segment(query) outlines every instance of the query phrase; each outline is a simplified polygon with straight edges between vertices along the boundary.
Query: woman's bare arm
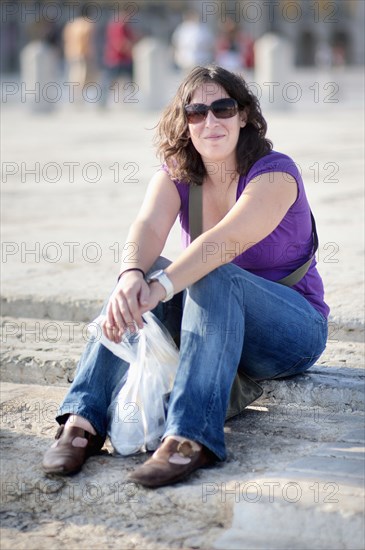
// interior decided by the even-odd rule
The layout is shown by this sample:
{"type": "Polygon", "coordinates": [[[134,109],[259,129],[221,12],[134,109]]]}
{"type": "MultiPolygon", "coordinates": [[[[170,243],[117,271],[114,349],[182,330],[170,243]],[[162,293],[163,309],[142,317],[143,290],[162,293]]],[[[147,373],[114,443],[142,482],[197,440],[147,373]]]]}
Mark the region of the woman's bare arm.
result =
{"type": "MultiPolygon", "coordinates": [[[[164,171],[158,171],[152,179],[149,185],[142,205],[136,219],[131,226],[124,246],[120,274],[125,270],[137,267],[145,272],[149,270],[162,251],[169,233],[176,219],[180,206],[180,198],[177,190],[170,178],[164,171]]],[[[103,325],[104,334],[111,340],[119,341],[127,326],[132,327],[135,321],[139,327],[143,327],[141,304],[148,302],[150,289],[139,271],[128,271],[121,277],[108,302],[106,313],[106,320],[103,325]]]]}
{"type": "Polygon", "coordinates": [[[272,172],[260,176],[249,183],[237,202],[218,224],[195,239],[187,249],[170,265],[165,270],[174,285],[175,292],[179,292],[204,276],[216,268],[231,261],[238,255],[263,239],[277,227],[290,207],[295,202],[297,195],[297,185],[295,179],[286,173],[272,172]]]}

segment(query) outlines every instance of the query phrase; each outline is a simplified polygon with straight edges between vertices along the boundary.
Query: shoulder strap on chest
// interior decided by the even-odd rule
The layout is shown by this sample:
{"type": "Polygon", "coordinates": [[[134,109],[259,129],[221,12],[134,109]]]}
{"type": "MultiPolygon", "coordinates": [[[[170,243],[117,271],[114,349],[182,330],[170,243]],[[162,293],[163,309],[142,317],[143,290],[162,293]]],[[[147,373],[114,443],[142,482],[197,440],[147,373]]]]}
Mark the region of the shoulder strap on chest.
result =
{"type": "Polygon", "coordinates": [[[202,232],[202,186],[198,185],[190,184],[189,187],[189,230],[191,241],[197,238],[202,232]]]}

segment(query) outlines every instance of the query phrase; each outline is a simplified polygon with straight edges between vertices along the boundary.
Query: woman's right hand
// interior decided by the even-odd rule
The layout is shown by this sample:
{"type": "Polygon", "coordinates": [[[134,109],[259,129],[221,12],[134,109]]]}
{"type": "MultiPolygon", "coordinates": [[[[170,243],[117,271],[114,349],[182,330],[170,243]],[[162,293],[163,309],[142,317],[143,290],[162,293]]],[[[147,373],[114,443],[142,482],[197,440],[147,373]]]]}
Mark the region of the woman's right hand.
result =
{"type": "Polygon", "coordinates": [[[121,340],[125,331],[129,330],[133,332],[138,328],[143,328],[143,322],[141,310],[148,303],[150,291],[149,287],[142,275],[137,271],[131,271],[122,275],[109,300],[106,310],[106,317],[101,326],[104,334],[109,340],[119,343],[121,340]]]}

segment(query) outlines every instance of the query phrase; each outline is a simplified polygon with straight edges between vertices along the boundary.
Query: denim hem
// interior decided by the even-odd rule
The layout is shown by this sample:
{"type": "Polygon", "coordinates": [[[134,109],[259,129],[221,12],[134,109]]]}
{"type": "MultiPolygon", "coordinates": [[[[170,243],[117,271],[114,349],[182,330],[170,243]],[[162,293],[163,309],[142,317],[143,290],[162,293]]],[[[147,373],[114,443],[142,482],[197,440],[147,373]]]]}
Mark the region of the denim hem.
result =
{"type": "Polygon", "coordinates": [[[221,453],[217,452],[212,446],[205,438],[200,436],[196,436],[196,434],[192,433],[182,430],[167,430],[160,439],[162,440],[168,436],[177,436],[184,437],[191,440],[199,443],[203,445],[211,452],[215,455],[219,461],[225,461],[227,457],[225,447],[223,447],[223,452],[221,453]]]}
{"type": "Polygon", "coordinates": [[[56,421],[60,424],[64,415],[69,414],[78,415],[89,421],[99,436],[106,438],[107,434],[107,431],[105,427],[102,427],[98,421],[95,422],[95,418],[97,418],[100,413],[94,409],[89,406],[78,405],[76,408],[74,404],[72,406],[65,404],[60,408],[56,417],[56,421]]]}

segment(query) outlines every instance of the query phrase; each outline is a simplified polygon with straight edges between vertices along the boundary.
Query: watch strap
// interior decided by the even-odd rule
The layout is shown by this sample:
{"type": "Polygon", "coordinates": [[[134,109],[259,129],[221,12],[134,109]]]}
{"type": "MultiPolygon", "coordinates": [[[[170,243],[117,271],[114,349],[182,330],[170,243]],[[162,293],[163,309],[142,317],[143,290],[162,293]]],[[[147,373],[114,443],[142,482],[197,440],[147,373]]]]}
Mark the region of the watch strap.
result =
{"type": "Polygon", "coordinates": [[[166,292],[166,296],[162,301],[162,302],[166,302],[170,300],[174,295],[174,289],[173,285],[171,281],[167,275],[163,270],[159,270],[150,274],[147,281],[152,281],[157,280],[164,288],[166,292]]]}

